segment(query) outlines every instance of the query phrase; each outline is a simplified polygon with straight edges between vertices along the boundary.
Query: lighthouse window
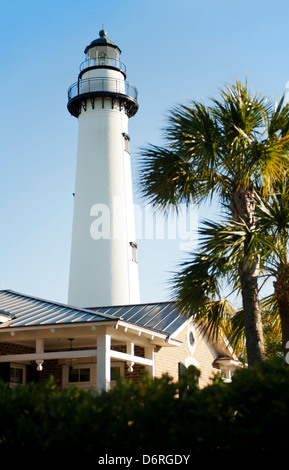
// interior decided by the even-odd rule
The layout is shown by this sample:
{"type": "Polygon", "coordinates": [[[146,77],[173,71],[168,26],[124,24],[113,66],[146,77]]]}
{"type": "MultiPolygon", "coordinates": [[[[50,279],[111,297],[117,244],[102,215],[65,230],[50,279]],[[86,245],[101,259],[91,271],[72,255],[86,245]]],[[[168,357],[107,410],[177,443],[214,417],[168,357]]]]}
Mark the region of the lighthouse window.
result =
{"type": "Polygon", "coordinates": [[[137,244],[134,242],[130,242],[130,246],[132,247],[132,260],[135,262],[137,262],[137,244]]]}
{"type": "Polygon", "coordinates": [[[130,150],[129,145],[130,139],[129,135],[125,133],[123,133],[124,141],[124,146],[125,152],[126,150],[129,154],[130,150]]]}
{"type": "Polygon", "coordinates": [[[105,65],[106,61],[106,54],[103,52],[99,54],[98,60],[98,64],[101,65],[105,65]]]}

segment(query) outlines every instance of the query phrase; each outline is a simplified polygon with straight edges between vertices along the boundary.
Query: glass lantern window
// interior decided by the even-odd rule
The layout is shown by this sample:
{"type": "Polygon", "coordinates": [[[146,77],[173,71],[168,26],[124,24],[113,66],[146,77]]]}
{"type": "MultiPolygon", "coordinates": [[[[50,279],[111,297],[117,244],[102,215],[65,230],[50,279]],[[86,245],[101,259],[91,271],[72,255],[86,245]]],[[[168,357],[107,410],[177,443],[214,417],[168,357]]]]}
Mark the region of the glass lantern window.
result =
{"type": "Polygon", "coordinates": [[[90,48],[87,53],[86,56],[87,59],[95,59],[96,57],[96,47],[92,47],[94,48],[90,48]]]}
{"type": "Polygon", "coordinates": [[[98,65],[109,65],[108,62],[106,54],[103,52],[101,52],[98,56],[98,65]]]}
{"type": "Polygon", "coordinates": [[[96,54],[98,58],[99,57],[103,54],[105,54],[107,58],[117,60],[119,60],[119,53],[117,49],[108,45],[103,45],[101,46],[97,46],[96,54]]]}

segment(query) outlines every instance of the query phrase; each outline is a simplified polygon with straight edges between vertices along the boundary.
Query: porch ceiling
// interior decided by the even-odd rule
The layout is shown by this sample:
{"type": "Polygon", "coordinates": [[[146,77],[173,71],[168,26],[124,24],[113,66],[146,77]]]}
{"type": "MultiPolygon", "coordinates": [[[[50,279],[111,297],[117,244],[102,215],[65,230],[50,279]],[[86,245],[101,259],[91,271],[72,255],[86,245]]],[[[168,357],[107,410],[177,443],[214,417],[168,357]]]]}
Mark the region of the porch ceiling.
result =
{"type": "Polygon", "coordinates": [[[71,346],[71,339],[73,339],[72,344],[73,349],[92,348],[96,347],[97,336],[105,333],[111,335],[111,342],[112,346],[121,345],[130,342],[143,347],[150,345],[162,344],[167,345],[172,344],[167,341],[167,335],[155,334],[151,331],[134,327],[134,325],[130,325],[123,322],[114,321],[102,323],[74,325],[69,324],[60,326],[46,326],[25,328],[21,327],[10,329],[0,329],[0,342],[35,348],[35,341],[40,338],[45,341],[45,351],[57,351],[68,350],[71,346]]]}

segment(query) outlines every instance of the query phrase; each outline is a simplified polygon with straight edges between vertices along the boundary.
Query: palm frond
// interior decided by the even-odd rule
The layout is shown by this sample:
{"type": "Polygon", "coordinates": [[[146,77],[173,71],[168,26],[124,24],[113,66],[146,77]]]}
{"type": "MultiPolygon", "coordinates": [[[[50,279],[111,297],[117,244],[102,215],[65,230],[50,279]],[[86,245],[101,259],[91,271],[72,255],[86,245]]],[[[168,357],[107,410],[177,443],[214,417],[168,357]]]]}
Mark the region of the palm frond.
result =
{"type": "Polygon", "coordinates": [[[228,326],[227,337],[230,343],[237,355],[245,356],[245,333],[244,320],[243,309],[238,309],[231,318],[228,326]]]}
{"type": "Polygon", "coordinates": [[[261,256],[266,259],[265,263],[269,269],[270,265],[274,271],[279,263],[286,262],[287,258],[289,230],[289,186],[285,179],[281,185],[280,183],[279,190],[272,194],[269,199],[260,197],[256,193],[256,216],[258,223],[259,248],[261,256]]]}
{"type": "Polygon", "coordinates": [[[216,193],[223,201],[227,200],[232,190],[232,186],[240,184],[244,187],[257,186],[269,192],[279,179],[283,169],[289,168],[287,155],[289,148],[289,107],[281,100],[276,109],[273,102],[260,95],[252,95],[247,87],[238,82],[220,91],[220,100],[212,99],[212,106],[206,106],[195,101],[172,108],[167,118],[168,124],[164,130],[166,146],[149,146],[140,152],[140,185],[143,196],[156,206],[176,205],[181,201],[198,203],[216,193]]]}
{"type": "Polygon", "coordinates": [[[220,279],[222,275],[223,268],[222,263],[222,259],[212,259],[204,254],[198,253],[192,257],[192,259],[182,263],[180,272],[176,274],[172,281],[173,293],[183,310],[187,312],[188,315],[194,315],[200,310],[206,308],[208,300],[216,297],[220,297],[220,279]]]}
{"type": "Polygon", "coordinates": [[[168,119],[169,123],[166,133],[167,139],[171,148],[180,148],[187,156],[187,158],[192,159],[197,162],[200,169],[200,174],[205,173],[207,168],[216,171],[218,164],[219,156],[218,152],[220,143],[220,135],[218,127],[209,109],[200,103],[192,102],[190,106],[180,106],[173,109],[168,119]]]}
{"type": "Polygon", "coordinates": [[[257,256],[259,258],[258,247],[258,237],[256,231],[249,227],[243,221],[230,221],[221,223],[217,223],[210,221],[206,221],[199,231],[200,243],[200,250],[215,258],[221,256],[226,259],[226,269],[233,271],[238,269],[239,264],[243,261],[246,252],[247,261],[255,262],[257,256]]]}
{"type": "Polygon", "coordinates": [[[279,136],[284,137],[289,133],[289,104],[285,102],[285,95],[283,95],[270,114],[267,126],[268,138],[269,140],[278,139],[279,136]]]}
{"type": "Polygon", "coordinates": [[[233,306],[229,299],[221,295],[222,287],[222,260],[218,259],[213,261],[205,256],[195,256],[193,261],[184,263],[183,270],[176,275],[173,282],[173,292],[175,295],[175,299],[183,315],[194,318],[194,320],[202,332],[215,339],[221,332],[225,332],[227,321],[233,311],[233,306]]]}
{"type": "Polygon", "coordinates": [[[215,114],[222,128],[224,137],[226,141],[231,143],[235,141],[243,142],[246,144],[257,138],[262,131],[266,119],[272,108],[272,104],[264,97],[259,94],[252,95],[247,85],[243,85],[238,81],[235,83],[227,86],[220,91],[221,100],[213,100],[215,107],[214,106],[215,114]]]}
{"type": "Polygon", "coordinates": [[[272,325],[276,328],[280,328],[280,323],[279,310],[277,300],[275,293],[271,293],[273,294],[268,295],[262,299],[260,303],[263,313],[263,318],[272,325]]]}
{"type": "Polygon", "coordinates": [[[199,327],[201,333],[206,335],[213,340],[219,339],[220,334],[227,336],[229,332],[228,326],[230,321],[231,316],[234,314],[234,309],[232,304],[226,297],[222,297],[213,301],[209,301],[206,305],[206,308],[201,312],[197,313],[194,317],[194,321],[199,327]]]}
{"type": "Polygon", "coordinates": [[[193,193],[199,194],[200,190],[199,181],[195,174],[191,171],[190,164],[184,156],[185,155],[163,148],[154,146],[150,146],[147,150],[143,151],[141,163],[140,184],[142,195],[155,206],[167,207],[168,204],[179,205],[182,201],[191,202],[193,193]]]}
{"type": "Polygon", "coordinates": [[[277,140],[260,143],[254,142],[251,147],[249,154],[250,158],[248,167],[250,172],[258,178],[261,191],[266,196],[270,195],[275,188],[276,185],[281,182],[289,168],[289,134],[277,140]]]}

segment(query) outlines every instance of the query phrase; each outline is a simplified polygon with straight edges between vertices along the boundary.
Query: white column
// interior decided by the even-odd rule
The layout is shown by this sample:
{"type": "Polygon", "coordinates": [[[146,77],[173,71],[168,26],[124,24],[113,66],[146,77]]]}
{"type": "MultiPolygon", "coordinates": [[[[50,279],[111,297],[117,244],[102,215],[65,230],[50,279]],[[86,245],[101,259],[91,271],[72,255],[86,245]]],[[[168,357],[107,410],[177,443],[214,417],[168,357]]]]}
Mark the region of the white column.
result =
{"type": "Polygon", "coordinates": [[[44,339],[38,338],[36,340],[36,353],[40,353],[40,354],[44,352],[44,339]]]}
{"type": "MultiPolygon", "coordinates": [[[[126,346],[126,350],[127,354],[134,356],[134,343],[130,342],[127,342],[126,346]]],[[[129,372],[133,372],[134,361],[129,361],[127,362],[128,366],[129,372]]]]}
{"type": "MultiPolygon", "coordinates": [[[[37,338],[36,341],[36,354],[43,354],[44,352],[44,339],[40,338],[37,338]]],[[[39,371],[41,371],[43,368],[43,364],[44,360],[42,359],[36,359],[37,369],[39,371]]]]}
{"type": "Polygon", "coordinates": [[[97,390],[100,391],[105,390],[109,390],[110,386],[110,371],[111,365],[110,354],[111,340],[111,336],[107,334],[102,334],[97,337],[97,390]]]}
{"type": "Polygon", "coordinates": [[[155,370],[154,353],[154,347],[145,347],[145,358],[148,359],[152,360],[152,366],[146,366],[146,369],[149,373],[151,377],[154,377],[155,375],[155,370]]]}

